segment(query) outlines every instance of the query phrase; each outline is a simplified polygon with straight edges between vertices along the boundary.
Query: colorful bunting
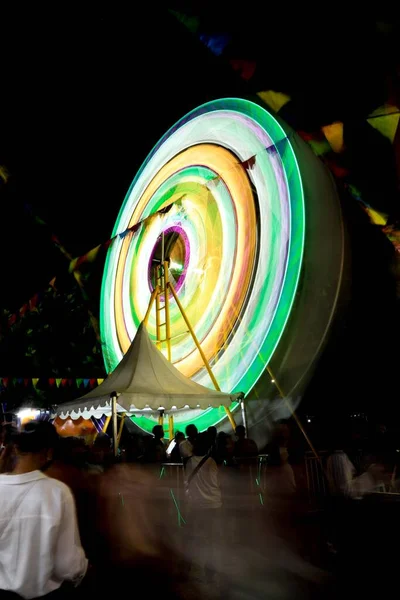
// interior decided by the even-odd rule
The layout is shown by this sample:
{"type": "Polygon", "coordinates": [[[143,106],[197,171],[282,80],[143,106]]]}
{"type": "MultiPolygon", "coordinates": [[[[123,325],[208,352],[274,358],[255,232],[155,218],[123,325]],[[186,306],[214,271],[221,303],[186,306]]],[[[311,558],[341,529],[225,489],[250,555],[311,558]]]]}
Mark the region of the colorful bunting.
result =
{"type": "Polygon", "coordinates": [[[46,386],[51,387],[57,386],[57,388],[62,387],[76,387],[79,389],[81,386],[94,388],[104,382],[104,378],[49,378],[42,378],[34,377],[36,378],[4,377],[0,377],[0,389],[2,385],[5,388],[9,387],[10,383],[14,386],[24,385],[24,387],[28,387],[31,385],[35,390],[40,382],[39,388],[46,386]]]}

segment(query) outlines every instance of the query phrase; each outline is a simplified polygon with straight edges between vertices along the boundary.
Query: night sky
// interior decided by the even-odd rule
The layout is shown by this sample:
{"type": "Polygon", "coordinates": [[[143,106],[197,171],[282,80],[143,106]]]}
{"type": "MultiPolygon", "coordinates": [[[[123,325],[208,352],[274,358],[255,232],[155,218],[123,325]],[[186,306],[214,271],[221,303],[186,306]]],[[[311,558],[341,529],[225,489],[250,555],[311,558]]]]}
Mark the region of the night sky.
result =
{"type": "MultiPolygon", "coordinates": [[[[311,128],[340,119],[354,120],[356,136],[362,119],[384,99],[386,76],[395,61],[392,38],[378,35],[375,21],[338,14],[295,14],[288,20],[283,8],[263,19],[253,12],[218,10],[214,13],[206,1],[197,7],[210,22],[210,30],[223,26],[234,33],[230,51],[258,60],[257,79],[247,86],[222,58],[215,57],[165,9],[153,7],[120,11],[108,7],[76,12],[32,6],[22,11],[4,10],[0,27],[1,81],[0,164],[7,165],[11,180],[0,188],[0,264],[1,268],[0,307],[15,311],[55,275],[65,276],[66,262],[49,239],[49,230],[56,234],[73,257],[84,253],[109,238],[121,203],[139,166],[160,136],[180,117],[200,103],[223,96],[254,94],[259,89],[279,89],[292,95],[293,101],[282,114],[294,128],[311,128]],[[49,229],[35,225],[32,214],[48,222],[49,229]]],[[[373,381],[367,405],[375,395],[394,390],[395,349],[388,350],[398,333],[395,282],[391,271],[392,249],[385,238],[368,223],[358,207],[347,206],[346,211],[353,255],[351,314],[338,326],[314,385],[321,385],[335,372],[356,380],[350,386],[337,384],[328,394],[354,395],[361,387],[355,383],[373,368],[382,374],[373,381]]],[[[368,148],[368,164],[364,162],[362,151],[354,153],[354,162],[362,172],[363,165],[378,164],[373,192],[380,207],[393,214],[399,209],[394,180],[384,174],[393,169],[388,145],[375,146],[372,140],[373,157],[368,148]]],[[[98,303],[99,291],[92,300],[98,303]]]]}

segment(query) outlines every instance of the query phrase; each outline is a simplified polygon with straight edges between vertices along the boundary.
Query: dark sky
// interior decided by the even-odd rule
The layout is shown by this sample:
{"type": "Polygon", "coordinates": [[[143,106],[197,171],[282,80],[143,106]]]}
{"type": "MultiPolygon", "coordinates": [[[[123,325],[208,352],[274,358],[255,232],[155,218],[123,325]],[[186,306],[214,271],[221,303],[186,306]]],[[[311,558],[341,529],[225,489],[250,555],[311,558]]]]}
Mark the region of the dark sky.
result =
{"type": "Polygon", "coordinates": [[[23,211],[24,203],[32,205],[36,214],[49,223],[73,256],[86,252],[109,237],[123,198],[139,166],[160,136],[179,118],[197,104],[219,96],[240,93],[241,84],[228,68],[221,71],[217,61],[164,10],[152,15],[144,10],[120,15],[109,11],[90,13],[39,14],[36,7],[30,14],[16,15],[2,21],[1,44],[5,47],[2,78],[0,164],[6,164],[12,176],[2,196],[0,210],[2,226],[0,256],[3,281],[0,304],[15,310],[52,277],[60,259],[41,229],[33,226],[32,221],[23,211]]]}

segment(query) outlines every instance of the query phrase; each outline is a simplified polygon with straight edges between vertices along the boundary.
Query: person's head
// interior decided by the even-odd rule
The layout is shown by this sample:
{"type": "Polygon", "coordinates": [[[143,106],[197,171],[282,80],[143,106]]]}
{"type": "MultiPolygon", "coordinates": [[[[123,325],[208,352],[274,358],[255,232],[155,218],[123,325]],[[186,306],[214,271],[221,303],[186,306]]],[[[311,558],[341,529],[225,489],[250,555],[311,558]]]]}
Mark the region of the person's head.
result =
{"type": "Polygon", "coordinates": [[[185,430],[187,438],[190,440],[195,440],[197,436],[198,432],[198,431],[197,427],[193,424],[189,424],[186,428],[185,430]]]}
{"type": "Polygon", "coordinates": [[[195,441],[193,449],[193,454],[196,456],[205,456],[209,452],[211,444],[210,441],[210,437],[207,432],[203,432],[198,435],[195,441]]]}
{"type": "Polygon", "coordinates": [[[162,426],[161,425],[157,425],[153,427],[152,432],[154,436],[155,439],[160,440],[164,437],[164,431],[162,426]]]}
{"type": "Polygon", "coordinates": [[[43,469],[52,460],[53,456],[54,450],[58,442],[58,435],[54,426],[50,423],[33,421],[26,424],[21,431],[13,435],[13,441],[17,459],[17,468],[22,472],[28,472],[43,469]]]}
{"type": "Polygon", "coordinates": [[[176,443],[177,444],[179,445],[183,440],[184,442],[185,437],[184,433],[180,431],[177,431],[175,434],[174,438],[176,443]]]}
{"type": "Polygon", "coordinates": [[[214,444],[216,440],[217,436],[217,428],[213,426],[210,426],[207,431],[209,438],[212,444],[214,444]]]}
{"type": "Polygon", "coordinates": [[[241,440],[245,439],[246,433],[245,427],[242,425],[238,425],[236,428],[235,432],[238,439],[241,440]]]}

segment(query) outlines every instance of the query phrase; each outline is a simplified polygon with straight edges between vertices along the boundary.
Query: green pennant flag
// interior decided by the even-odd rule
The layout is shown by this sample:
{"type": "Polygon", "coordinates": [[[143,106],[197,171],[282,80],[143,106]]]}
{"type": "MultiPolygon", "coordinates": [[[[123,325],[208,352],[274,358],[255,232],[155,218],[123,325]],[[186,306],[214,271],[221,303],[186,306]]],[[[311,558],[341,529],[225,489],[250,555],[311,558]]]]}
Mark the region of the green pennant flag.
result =
{"type": "Polygon", "coordinates": [[[56,378],[56,383],[57,387],[61,387],[60,386],[62,379],[60,378],[56,378]]]}
{"type": "Polygon", "coordinates": [[[83,382],[83,379],[81,378],[77,378],[76,381],[76,385],[78,389],[82,384],[83,382]]]}

